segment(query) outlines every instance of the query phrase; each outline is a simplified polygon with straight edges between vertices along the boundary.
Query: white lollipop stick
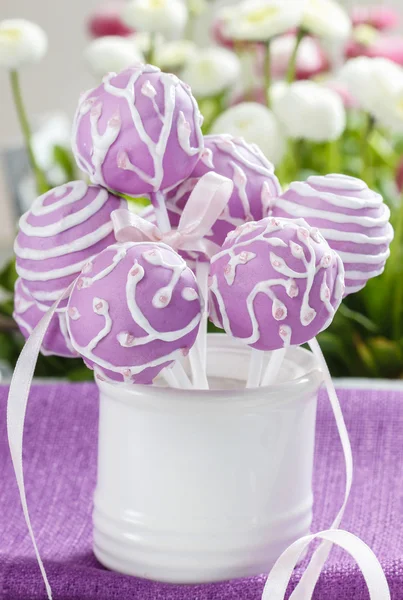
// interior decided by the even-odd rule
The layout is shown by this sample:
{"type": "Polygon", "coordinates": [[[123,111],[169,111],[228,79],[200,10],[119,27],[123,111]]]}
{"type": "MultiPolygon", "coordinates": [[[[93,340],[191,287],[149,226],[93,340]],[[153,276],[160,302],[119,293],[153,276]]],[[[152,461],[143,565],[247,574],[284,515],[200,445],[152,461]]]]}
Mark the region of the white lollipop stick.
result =
{"type": "Polygon", "coordinates": [[[209,386],[206,374],[206,370],[203,366],[199,345],[196,342],[189,352],[189,358],[191,367],[193,382],[193,387],[200,389],[209,389],[209,386]]]}
{"type": "Polygon", "coordinates": [[[196,277],[204,302],[204,306],[198,336],[196,342],[199,347],[203,371],[206,373],[207,349],[207,328],[209,311],[208,310],[208,283],[209,269],[210,265],[209,262],[205,262],[197,261],[196,266],[196,277]]]}
{"type": "Polygon", "coordinates": [[[192,383],[184,369],[182,365],[178,360],[174,365],[172,369],[174,375],[179,383],[179,387],[183,388],[184,389],[192,389],[193,387],[192,383]]]}
{"type": "Polygon", "coordinates": [[[257,388],[260,384],[263,366],[264,356],[264,352],[256,349],[252,349],[249,366],[248,377],[246,386],[248,389],[253,388],[257,388]]]}
{"type": "Polygon", "coordinates": [[[166,367],[162,374],[166,382],[171,388],[184,389],[190,389],[193,387],[191,382],[182,366],[178,361],[172,366],[166,367]]]}
{"type": "Polygon", "coordinates": [[[181,388],[181,387],[177,378],[173,372],[173,370],[172,366],[169,366],[164,369],[161,373],[161,374],[165,380],[165,381],[170,388],[181,388]]]}
{"type": "Polygon", "coordinates": [[[151,194],[150,195],[151,200],[154,207],[157,223],[159,228],[162,233],[167,233],[171,231],[171,226],[167,210],[163,193],[159,191],[151,194]]]}
{"type": "Polygon", "coordinates": [[[272,385],[275,381],[281,368],[286,352],[286,348],[281,348],[273,351],[271,355],[265,372],[263,376],[262,382],[261,386],[267,386],[272,385]]]}

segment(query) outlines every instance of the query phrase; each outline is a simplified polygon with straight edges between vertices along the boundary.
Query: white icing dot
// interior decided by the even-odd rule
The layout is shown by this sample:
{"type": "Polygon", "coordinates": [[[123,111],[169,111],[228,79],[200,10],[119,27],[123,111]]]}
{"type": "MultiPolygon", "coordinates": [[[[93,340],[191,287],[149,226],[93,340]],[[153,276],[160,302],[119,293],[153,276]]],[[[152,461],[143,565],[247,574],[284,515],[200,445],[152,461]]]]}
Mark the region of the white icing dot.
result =
{"type": "Polygon", "coordinates": [[[272,309],[272,314],[274,319],[278,321],[284,320],[287,316],[287,309],[285,305],[277,299],[276,298],[273,302],[272,309]]]}
{"type": "Polygon", "coordinates": [[[317,243],[321,243],[323,239],[320,233],[318,228],[312,228],[310,232],[310,235],[313,240],[317,243]]]}
{"type": "Polygon", "coordinates": [[[120,130],[121,122],[120,114],[116,113],[115,115],[110,118],[108,122],[108,126],[112,128],[119,128],[120,130]]]}
{"type": "Polygon", "coordinates": [[[143,85],[141,89],[141,93],[145,96],[151,98],[155,98],[155,97],[157,93],[154,87],[148,79],[143,85]]]}
{"type": "Polygon", "coordinates": [[[98,104],[92,106],[90,111],[90,115],[93,117],[98,118],[101,116],[102,110],[102,103],[99,102],[98,104]]]}
{"type": "Polygon", "coordinates": [[[126,336],[125,343],[128,347],[129,346],[133,345],[133,343],[135,339],[134,335],[127,333],[126,336]]]}
{"type": "Polygon", "coordinates": [[[294,279],[289,279],[286,285],[286,289],[287,295],[291,298],[297,297],[299,293],[299,289],[294,279]]]}
{"type": "Polygon", "coordinates": [[[324,268],[328,268],[331,265],[332,261],[332,256],[330,255],[324,255],[321,260],[320,266],[324,268]]]}
{"type": "Polygon", "coordinates": [[[314,319],[315,319],[316,315],[317,314],[315,310],[311,308],[308,308],[308,309],[301,313],[301,318],[302,324],[306,326],[307,325],[311,324],[314,319]]]}
{"type": "Polygon", "coordinates": [[[108,312],[109,305],[106,301],[96,297],[93,300],[93,309],[96,314],[102,315],[106,315],[108,312]]]}
{"type": "Polygon", "coordinates": [[[172,290],[168,287],[164,287],[166,288],[161,288],[155,295],[152,301],[152,305],[156,308],[164,308],[170,303],[172,295],[172,290]]]}
{"type": "Polygon", "coordinates": [[[338,301],[341,300],[344,296],[345,291],[345,287],[344,276],[341,274],[339,274],[336,279],[335,288],[335,297],[338,301]]]}
{"type": "Polygon", "coordinates": [[[124,150],[120,150],[117,155],[117,164],[118,168],[125,170],[128,170],[130,166],[130,162],[127,154],[124,150]]]}
{"type": "Polygon", "coordinates": [[[83,268],[82,271],[83,274],[86,274],[91,272],[93,267],[93,263],[90,261],[86,263],[83,268]]]}
{"type": "Polygon", "coordinates": [[[194,288],[188,287],[187,287],[182,290],[182,298],[187,301],[193,301],[199,298],[199,296],[197,292],[194,288]]]}
{"type": "Polygon", "coordinates": [[[297,235],[300,240],[304,242],[305,242],[309,239],[310,235],[310,233],[308,229],[304,227],[299,227],[297,231],[297,235]]]}
{"type": "Polygon", "coordinates": [[[284,347],[289,346],[291,342],[292,328],[286,325],[281,325],[279,329],[279,335],[283,342],[284,347]]]}
{"type": "Polygon", "coordinates": [[[122,371],[122,374],[125,380],[130,380],[132,376],[132,373],[130,369],[128,368],[127,368],[122,371]]]}
{"type": "Polygon", "coordinates": [[[322,302],[326,302],[330,300],[331,294],[330,295],[330,290],[325,281],[324,281],[321,286],[320,293],[320,300],[321,298],[322,302]]]}
{"type": "Polygon", "coordinates": [[[70,307],[68,310],[69,317],[73,320],[78,320],[81,316],[81,315],[76,307],[70,307]]]}
{"type": "Polygon", "coordinates": [[[273,268],[277,271],[281,272],[285,266],[283,259],[282,259],[272,252],[270,252],[270,261],[273,268]]]}
{"type": "Polygon", "coordinates": [[[142,253],[142,256],[144,260],[145,260],[150,264],[154,265],[159,266],[163,263],[161,255],[157,250],[153,249],[153,250],[146,251],[142,253]]]}
{"type": "Polygon", "coordinates": [[[304,257],[304,253],[303,249],[300,245],[295,243],[296,242],[291,241],[290,244],[290,246],[291,252],[294,257],[294,258],[301,259],[304,257]]]}
{"type": "Polygon", "coordinates": [[[208,167],[212,169],[216,169],[215,168],[213,160],[213,153],[211,149],[207,148],[205,148],[202,153],[200,159],[200,161],[208,167]]]}
{"type": "Polygon", "coordinates": [[[267,181],[264,181],[262,185],[261,192],[262,213],[264,218],[268,214],[274,205],[275,204],[275,200],[271,193],[269,185],[267,181]]]}

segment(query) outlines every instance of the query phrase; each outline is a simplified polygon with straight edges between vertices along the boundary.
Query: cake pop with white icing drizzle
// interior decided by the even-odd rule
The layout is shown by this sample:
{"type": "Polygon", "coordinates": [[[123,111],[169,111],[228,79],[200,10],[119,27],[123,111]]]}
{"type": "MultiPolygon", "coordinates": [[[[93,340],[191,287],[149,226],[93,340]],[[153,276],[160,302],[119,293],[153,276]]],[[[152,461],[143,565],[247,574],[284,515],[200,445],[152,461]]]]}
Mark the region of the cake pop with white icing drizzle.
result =
{"type": "MultiPolygon", "coordinates": [[[[25,287],[21,279],[18,279],[15,286],[14,301],[14,309],[13,316],[22,334],[27,339],[45,314],[49,309],[49,307],[36,301],[25,287]]],[[[57,310],[51,321],[42,344],[41,351],[43,355],[54,355],[69,358],[77,357],[78,355],[72,347],[67,329],[66,314],[66,310],[62,308],[57,310]]]]}
{"type": "MultiPolygon", "coordinates": [[[[36,199],[28,212],[21,217],[19,226],[20,230],[15,242],[16,264],[17,271],[23,282],[24,286],[36,301],[44,305],[51,306],[80,273],[85,263],[93,256],[115,242],[111,214],[114,210],[127,207],[126,201],[116,197],[100,186],[94,185],[89,186],[83,181],[74,181],[56,188],[36,199]]],[[[65,306],[67,301],[63,301],[60,306],[65,306]]]]}
{"type": "Polygon", "coordinates": [[[201,318],[202,304],[200,293],[195,277],[184,261],[173,249],[162,243],[142,242],[117,244],[110,246],[87,264],[75,285],[70,297],[67,312],[68,329],[74,349],[81,355],[88,366],[94,370],[98,378],[120,382],[150,384],[161,370],[187,354],[195,342],[201,318]]]}
{"type": "Polygon", "coordinates": [[[247,223],[228,235],[221,252],[213,257],[211,263],[209,288],[213,307],[211,315],[216,325],[255,349],[266,351],[305,343],[329,326],[344,294],[344,271],[341,259],[329,246],[317,229],[312,229],[304,220],[277,219],[269,217],[258,222],[247,223]]]}
{"type": "Polygon", "coordinates": [[[310,176],[306,182],[293,182],[288,190],[276,199],[271,214],[276,217],[303,217],[311,226],[319,228],[332,249],[339,254],[344,264],[345,270],[346,295],[356,292],[363,288],[369,279],[382,273],[390,253],[389,246],[393,238],[393,228],[389,222],[390,211],[379,194],[369,189],[367,185],[359,179],[343,175],[332,174],[325,176],[310,176]]]}
{"type": "MultiPolygon", "coordinates": [[[[173,229],[177,227],[184,208],[191,194],[198,182],[206,173],[214,172],[233,180],[234,188],[227,206],[206,237],[207,240],[216,246],[216,252],[222,246],[228,233],[238,226],[246,222],[259,220],[267,216],[275,197],[281,193],[281,188],[273,167],[256,145],[247,143],[244,139],[225,134],[218,135],[207,135],[204,139],[204,149],[198,162],[190,177],[176,188],[165,195],[165,200],[170,222],[173,229]]],[[[197,259],[207,261],[209,257],[192,252],[180,252],[185,259],[191,262],[197,259]]],[[[148,208],[142,213],[143,217],[151,221],[156,221],[152,208],[148,208]]]]}
{"type": "Polygon", "coordinates": [[[137,196],[156,193],[173,188],[188,177],[196,165],[203,147],[203,137],[201,131],[202,117],[189,87],[174,75],[161,72],[156,66],[138,64],[117,74],[111,73],[105,76],[100,86],[87,92],[81,97],[75,117],[73,131],[73,150],[78,166],[89,175],[91,181],[109,188],[116,192],[137,196]]]}

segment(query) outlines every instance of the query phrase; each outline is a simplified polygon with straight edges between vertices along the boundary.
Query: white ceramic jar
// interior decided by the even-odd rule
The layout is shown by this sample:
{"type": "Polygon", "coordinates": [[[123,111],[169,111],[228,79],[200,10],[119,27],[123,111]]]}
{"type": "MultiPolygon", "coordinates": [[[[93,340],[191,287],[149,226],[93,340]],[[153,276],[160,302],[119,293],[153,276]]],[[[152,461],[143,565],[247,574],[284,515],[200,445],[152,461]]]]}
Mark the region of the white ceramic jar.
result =
{"type": "Polygon", "coordinates": [[[100,562],[107,567],[123,573],[161,581],[184,583],[208,582],[268,573],[277,558],[290,543],[309,532],[312,516],[312,477],[317,393],[323,379],[312,353],[300,348],[289,348],[279,378],[279,383],[269,388],[244,390],[250,350],[224,335],[209,335],[207,369],[212,389],[207,391],[174,390],[143,386],[118,387],[99,381],[100,403],[98,481],[95,496],[94,519],[94,551],[100,562]]]}

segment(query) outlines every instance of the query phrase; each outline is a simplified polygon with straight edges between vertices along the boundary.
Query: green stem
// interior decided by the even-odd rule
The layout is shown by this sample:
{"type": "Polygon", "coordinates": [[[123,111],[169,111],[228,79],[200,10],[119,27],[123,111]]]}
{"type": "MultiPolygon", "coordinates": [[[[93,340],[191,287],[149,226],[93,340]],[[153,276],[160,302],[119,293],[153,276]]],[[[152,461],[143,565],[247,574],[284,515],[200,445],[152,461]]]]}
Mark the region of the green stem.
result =
{"type": "Polygon", "coordinates": [[[327,143],[327,159],[326,172],[335,174],[340,173],[341,169],[341,164],[340,166],[341,159],[339,143],[340,139],[336,139],[327,143]]]}
{"type": "Polygon", "coordinates": [[[306,35],[304,29],[298,29],[296,37],[295,45],[289,62],[287,71],[286,76],[286,81],[288,84],[292,83],[295,79],[296,74],[297,58],[299,47],[302,40],[306,35]]]}
{"type": "Polygon", "coordinates": [[[366,124],[362,138],[362,156],[363,162],[362,177],[361,177],[364,182],[367,183],[368,187],[372,187],[374,183],[374,177],[372,155],[372,150],[370,142],[371,135],[374,129],[375,125],[375,120],[370,114],[366,114],[366,124]]]}
{"type": "Polygon", "coordinates": [[[149,48],[145,56],[147,64],[153,64],[155,59],[156,41],[156,36],[155,32],[150,34],[149,43],[149,48]]]}
{"type": "Polygon", "coordinates": [[[18,72],[15,69],[10,72],[10,80],[14,103],[16,108],[18,118],[25,142],[25,144],[32,170],[36,179],[37,191],[40,195],[50,190],[44,173],[37,164],[32,145],[32,135],[29,123],[23,101],[22,96],[18,72]]]}
{"type": "Polygon", "coordinates": [[[264,84],[266,95],[266,99],[267,107],[270,108],[271,106],[271,55],[270,40],[268,40],[265,45],[265,49],[264,72],[264,84]]]}

